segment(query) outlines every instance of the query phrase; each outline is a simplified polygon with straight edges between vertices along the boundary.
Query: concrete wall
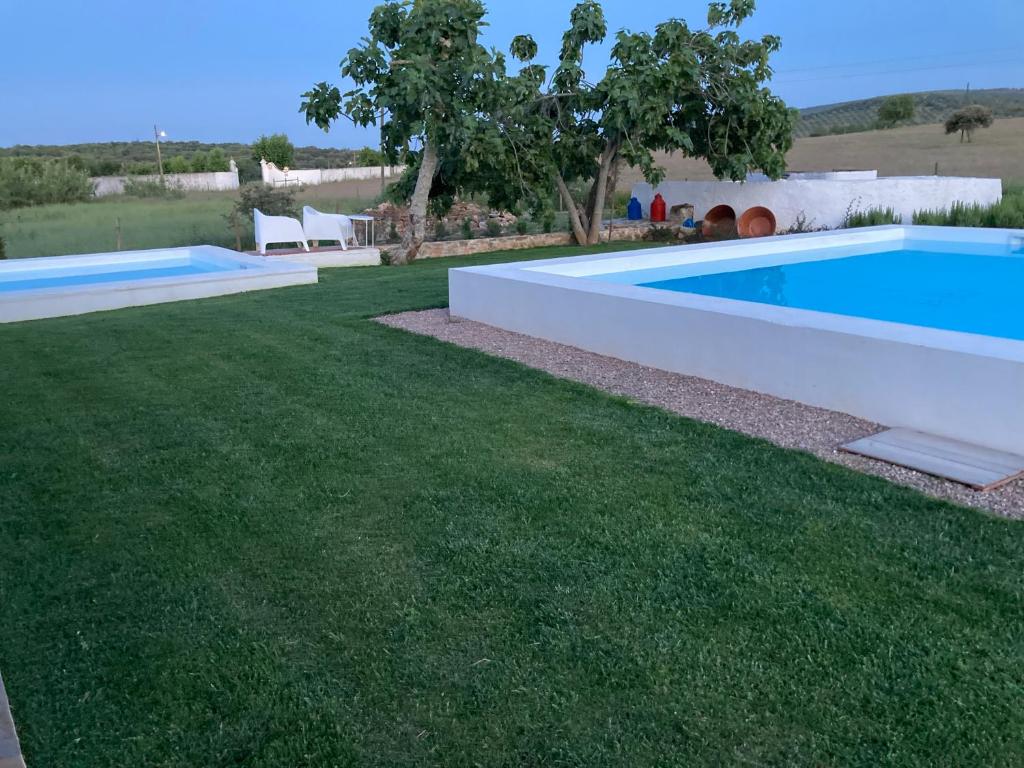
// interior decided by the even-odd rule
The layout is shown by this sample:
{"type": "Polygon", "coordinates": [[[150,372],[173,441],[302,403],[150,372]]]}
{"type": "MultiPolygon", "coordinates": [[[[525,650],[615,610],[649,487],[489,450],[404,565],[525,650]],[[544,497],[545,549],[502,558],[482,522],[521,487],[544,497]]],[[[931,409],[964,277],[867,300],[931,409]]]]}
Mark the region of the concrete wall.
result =
{"type": "Polygon", "coordinates": [[[647,183],[634,184],[633,193],[642,204],[645,216],[649,216],[649,207],[655,193],[661,193],[669,207],[688,202],[694,205],[696,218],[700,219],[713,207],[720,204],[730,205],[738,215],[751,206],[766,206],[774,212],[779,231],[788,230],[802,215],[810,226],[834,228],[840,227],[848,210],[892,207],[905,224],[911,224],[914,211],[949,208],[954,202],[993,204],[1001,200],[1002,188],[1001,179],[927,176],[922,177],[844,178],[813,179],[795,178],[778,181],[758,181],[736,182],[724,181],[662,182],[655,190],[647,183]]]}
{"type": "MultiPolygon", "coordinates": [[[[380,166],[339,168],[333,169],[288,169],[287,172],[279,168],[273,163],[261,159],[261,172],[264,183],[277,186],[316,185],[334,182],[357,180],[371,180],[380,178],[380,166]]],[[[400,175],[404,170],[404,166],[386,167],[385,166],[385,178],[394,178],[400,175]]]]}
{"type": "MultiPolygon", "coordinates": [[[[239,186],[238,171],[217,172],[165,174],[165,182],[170,186],[185,190],[196,191],[221,191],[237,189],[239,186]]],[[[124,176],[107,176],[90,178],[93,183],[95,197],[101,197],[119,194],[123,194],[126,181],[130,178],[139,181],[160,181],[160,175],[124,176]]]]}

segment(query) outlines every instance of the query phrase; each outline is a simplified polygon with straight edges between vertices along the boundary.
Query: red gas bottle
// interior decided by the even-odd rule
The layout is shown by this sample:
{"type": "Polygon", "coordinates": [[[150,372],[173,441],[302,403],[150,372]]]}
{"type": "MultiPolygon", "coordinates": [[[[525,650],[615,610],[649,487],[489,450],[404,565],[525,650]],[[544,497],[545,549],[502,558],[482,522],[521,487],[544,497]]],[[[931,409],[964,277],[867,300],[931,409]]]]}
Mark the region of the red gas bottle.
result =
{"type": "Polygon", "coordinates": [[[650,207],[650,220],[653,222],[664,222],[666,219],[666,204],[660,193],[655,195],[650,207]]]}

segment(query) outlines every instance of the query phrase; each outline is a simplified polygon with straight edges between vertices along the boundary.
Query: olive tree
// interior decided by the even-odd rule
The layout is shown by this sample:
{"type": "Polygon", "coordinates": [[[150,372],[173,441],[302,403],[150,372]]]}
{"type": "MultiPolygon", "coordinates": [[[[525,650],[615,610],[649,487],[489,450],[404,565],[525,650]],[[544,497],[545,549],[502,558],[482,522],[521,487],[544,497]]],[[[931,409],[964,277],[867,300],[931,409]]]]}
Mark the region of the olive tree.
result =
{"type": "Polygon", "coordinates": [[[972,139],[972,134],[976,129],[990,127],[994,121],[993,112],[987,107],[975,104],[963,108],[953,113],[946,121],[944,125],[946,135],[960,132],[960,142],[963,143],[965,135],[969,144],[972,139]]]}
{"type": "Polygon", "coordinates": [[[754,12],[754,0],[710,3],[705,28],[693,29],[680,18],[658,23],[653,33],[621,31],[616,34],[610,61],[601,79],[588,83],[583,68],[584,48],[606,39],[607,27],[601,5],[595,0],[583,0],[572,9],[556,67],[548,85],[545,67],[531,63],[537,53],[537,45],[529,35],[515,38],[510,52],[526,66],[506,83],[508,93],[495,116],[510,147],[511,171],[524,180],[520,191],[555,188],[568,212],[573,235],[580,244],[599,242],[605,202],[621,163],[640,169],[647,180],[655,184],[665,176],[654,160],[655,151],[678,152],[707,161],[717,177],[742,180],[749,170],[760,169],[773,179],[783,174],[795,114],[764,85],[771,75],[769,58],[780,46],[779,38],[769,35],[757,40],[743,40],[735,29],[754,12]]]}
{"type": "Polygon", "coordinates": [[[405,162],[408,171],[394,187],[395,194],[408,200],[408,219],[400,246],[391,252],[391,264],[403,264],[415,258],[424,239],[428,205],[433,199],[439,209],[452,201],[455,192],[472,185],[472,177],[489,154],[501,151],[500,141],[487,117],[505,71],[504,58],[478,43],[485,10],[480,0],[388,0],[371,11],[368,36],[361,45],[351,49],[341,63],[341,74],[355,82],[355,89],[342,94],[338,88],[323,81],[304,94],[300,109],[308,120],[325,130],[343,114],[361,126],[375,125],[383,113],[388,115],[382,126],[383,150],[389,163],[405,162]]]}
{"type": "Polygon", "coordinates": [[[913,95],[906,94],[887,97],[878,108],[878,126],[884,128],[892,128],[903,122],[907,122],[913,119],[916,107],[913,95]]]}

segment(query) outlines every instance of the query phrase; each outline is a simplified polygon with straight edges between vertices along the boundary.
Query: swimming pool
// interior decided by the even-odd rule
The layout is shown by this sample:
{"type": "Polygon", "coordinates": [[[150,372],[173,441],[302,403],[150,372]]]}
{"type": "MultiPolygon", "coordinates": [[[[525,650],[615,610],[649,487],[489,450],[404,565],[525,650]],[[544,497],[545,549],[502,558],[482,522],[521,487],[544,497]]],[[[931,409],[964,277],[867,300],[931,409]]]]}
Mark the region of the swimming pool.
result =
{"type": "Polygon", "coordinates": [[[1024,453],[1024,256],[1020,231],[894,226],[736,241],[450,270],[449,287],[451,314],[623,359],[849,413],[890,426],[906,427],[1014,453],[1024,453]]]}
{"type": "Polygon", "coordinates": [[[779,263],[777,259],[753,256],[732,261],[727,270],[707,274],[702,264],[597,275],[592,278],[673,291],[853,316],[1020,340],[1024,340],[1024,312],[1016,310],[1024,296],[1024,251],[1010,243],[952,243],[906,240],[897,247],[885,242],[801,252],[799,261],[779,263]]]}
{"type": "Polygon", "coordinates": [[[254,290],[317,282],[317,268],[250,256],[214,246],[197,246],[184,248],[89,254],[0,261],[0,322],[45,318],[164,302],[208,297],[254,290]]]}

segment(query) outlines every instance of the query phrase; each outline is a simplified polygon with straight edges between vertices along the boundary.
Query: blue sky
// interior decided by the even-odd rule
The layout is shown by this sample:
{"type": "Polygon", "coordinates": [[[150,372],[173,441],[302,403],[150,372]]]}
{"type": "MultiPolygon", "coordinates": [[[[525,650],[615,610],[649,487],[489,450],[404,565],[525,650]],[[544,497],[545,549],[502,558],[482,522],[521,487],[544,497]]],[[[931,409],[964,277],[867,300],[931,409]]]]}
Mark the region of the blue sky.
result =
{"type": "MultiPolygon", "coordinates": [[[[151,138],[153,124],[158,122],[172,140],[251,141],[262,133],[286,132],[297,145],[357,146],[374,142],[374,135],[340,122],[328,135],[306,124],[298,112],[299,94],[317,80],[339,81],[338,62],[365,32],[365,21],[376,0],[240,1],[152,0],[148,1],[0,0],[0,29],[6,31],[0,80],[0,147],[18,143],[67,143],[151,138]]],[[[949,88],[1024,87],[1024,51],[1019,42],[1024,23],[1024,0],[982,0],[972,3],[935,0],[760,0],[757,13],[741,30],[750,37],[769,32],[782,35],[783,47],[775,59],[774,89],[793,106],[799,107],[904,91],[949,88]]],[[[573,0],[490,0],[486,43],[506,50],[511,36],[528,31],[539,41],[542,60],[553,60],[573,0]]],[[[610,28],[652,29],[658,21],[676,15],[698,25],[705,15],[705,1],[604,0],[610,28]]],[[[593,49],[588,63],[593,73],[607,62],[607,49],[593,49]]]]}

